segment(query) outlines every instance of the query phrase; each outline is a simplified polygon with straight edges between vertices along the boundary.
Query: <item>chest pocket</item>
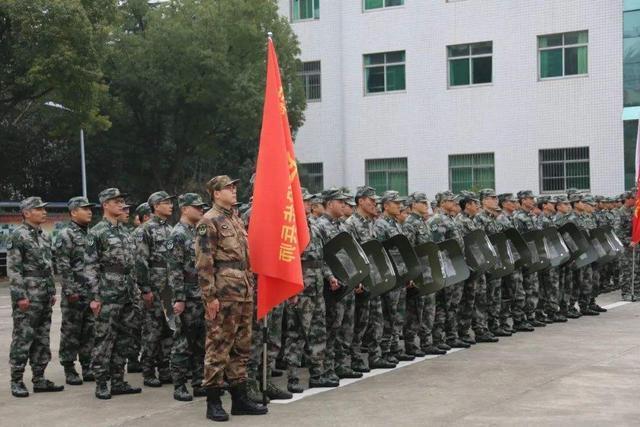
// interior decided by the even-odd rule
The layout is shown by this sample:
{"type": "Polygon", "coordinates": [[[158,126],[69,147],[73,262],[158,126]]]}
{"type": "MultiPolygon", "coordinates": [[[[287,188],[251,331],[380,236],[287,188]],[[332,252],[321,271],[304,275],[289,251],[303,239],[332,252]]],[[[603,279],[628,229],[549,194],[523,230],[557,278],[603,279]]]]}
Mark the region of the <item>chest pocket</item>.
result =
{"type": "Polygon", "coordinates": [[[234,229],[230,224],[226,223],[222,223],[218,229],[219,242],[218,243],[221,248],[226,251],[229,250],[234,250],[237,248],[239,239],[237,238],[236,233],[234,229]]]}

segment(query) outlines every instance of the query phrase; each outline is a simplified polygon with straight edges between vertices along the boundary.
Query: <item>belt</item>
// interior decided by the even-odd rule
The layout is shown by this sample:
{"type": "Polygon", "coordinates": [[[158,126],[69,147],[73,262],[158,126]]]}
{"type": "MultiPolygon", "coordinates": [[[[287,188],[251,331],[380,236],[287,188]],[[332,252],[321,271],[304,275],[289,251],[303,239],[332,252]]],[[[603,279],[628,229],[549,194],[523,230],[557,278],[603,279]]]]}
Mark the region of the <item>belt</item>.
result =
{"type": "Polygon", "coordinates": [[[185,272],[183,274],[183,279],[184,283],[189,283],[194,284],[198,283],[198,277],[197,273],[193,273],[185,272]]]}
{"type": "Polygon", "coordinates": [[[29,271],[25,271],[23,274],[24,277],[41,278],[47,278],[51,277],[51,273],[50,271],[38,270],[33,270],[29,271]]]}
{"type": "Polygon", "coordinates": [[[110,265],[112,266],[104,266],[102,269],[103,272],[106,273],[129,274],[131,272],[131,268],[120,266],[114,265],[110,265]]]}
{"type": "Polygon", "coordinates": [[[302,267],[306,269],[315,269],[322,268],[323,266],[323,261],[319,260],[303,260],[302,263],[302,267]]]}
{"type": "Polygon", "coordinates": [[[215,261],[215,267],[218,268],[228,268],[240,270],[246,270],[247,268],[247,263],[243,261],[215,261]]]}
{"type": "Polygon", "coordinates": [[[152,268],[165,268],[165,270],[168,266],[166,261],[152,261],[149,263],[149,267],[152,268]]]}

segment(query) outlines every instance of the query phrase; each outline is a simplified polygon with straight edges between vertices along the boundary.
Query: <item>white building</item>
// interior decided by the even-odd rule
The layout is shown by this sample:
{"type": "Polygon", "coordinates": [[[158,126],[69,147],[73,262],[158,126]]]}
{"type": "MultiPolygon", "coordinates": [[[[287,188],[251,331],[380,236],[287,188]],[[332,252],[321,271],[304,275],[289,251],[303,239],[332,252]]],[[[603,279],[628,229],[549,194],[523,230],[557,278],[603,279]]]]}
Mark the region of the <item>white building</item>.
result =
{"type": "Polygon", "coordinates": [[[625,188],[623,114],[623,0],[278,0],[281,13],[289,18],[300,41],[307,93],[309,99],[305,123],[296,136],[296,150],[307,186],[314,188],[345,185],[351,188],[368,183],[378,190],[395,189],[405,192],[424,191],[431,196],[439,190],[492,187],[501,192],[530,189],[538,193],[557,193],[572,187],[587,189],[596,194],[621,193],[625,188]]]}

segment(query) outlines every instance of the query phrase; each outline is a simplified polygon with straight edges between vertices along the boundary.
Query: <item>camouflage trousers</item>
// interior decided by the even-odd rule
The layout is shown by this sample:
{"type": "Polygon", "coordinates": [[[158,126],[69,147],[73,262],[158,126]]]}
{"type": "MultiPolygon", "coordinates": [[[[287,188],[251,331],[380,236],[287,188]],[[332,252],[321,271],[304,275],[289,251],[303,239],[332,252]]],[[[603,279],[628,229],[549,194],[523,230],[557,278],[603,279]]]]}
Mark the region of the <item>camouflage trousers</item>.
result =
{"type": "Polygon", "coordinates": [[[383,317],[383,330],[380,344],[382,355],[393,354],[399,351],[400,341],[400,334],[402,326],[402,323],[399,324],[400,315],[398,314],[400,301],[402,293],[402,289],[398,288],[386,293],[381,297],[383,317]]]}
{"type": "Polygon", "coordinates": [[[618,260],[613,261],[599,267],[599,289],[602,293],[611,291],[615,289],[615,284],[612,282],[615,276],[615,272],[617,268],[618,264],[618,260]]]}
{"type": "Polygon", "coordinates": [[[573,285],[572,298],[569,300],[572,307],[578,302],[580,308],[585,309],[589,306],[592,299],[593,289],[593,282],[594,278],[592,265],[579,268],[573,270],[573,285]]]}
{"type": "Polygon", "coordinates": [[[560,272],[559,267],[550,267],[548,270],[538,273],[540,292],[539,308],[543,310],[549,316],[553,315],[559,311],[560,307],[560,272]]]}
{"type": "Polygon", "coordinates": [[[325,358],[325,366],[328,371],[332,371],[339,367],[351,367],[351,347],[353,339],[355,315],[355,294],[351,292],[340,300],[336,301],[330,294],[325,301],[326,309],[327,340],[325,358]]]}
{"type": "Polygon", "coordinates": [[[192,375],[191,382],[193,386],[200,386],[203,378],[204,362],[205,329],[204,318],[204,306],[201,299],[185,301],[185,308],[182,314],[176,320],[176,329],[173,336],[173,344],[171,352],[171,373],[173,384],[178,385],[185,384],[190,371],[192,375]]]}
{"type": "Polygon", "coordinates": [[[540,287],[537,273],[523,273],[523,288],[525,296],[525,300],[524,309],[525,315],[528,320],[534,320],[536,316],[536,312],[538,307],[540,287]]]}
{"type": "Polygon", "coordinates": [[[458,338],[458,326],[457,317],[458,307],[462,298],[464,283],[460,283],[446,287],[436,294],[436,315],[434,325],[433,339],[435,344],[443,343],[443,340],[449,341],[458,338]]]}
{"type": "Polygon", "coordinates": [[[137,360],[140,355],[142,347],[142,335],[143,313],[144,315],[142,300],[134,301],[133,308],[133,314],[129,320],[129,322],[126,326],[131,330],[131,336],[130,345],[127,351],[127,355],[128,359],[133,359],[137,360]]]}
{"type": "Polygon", "coordinates": [[[369,362],[382,357],[382,353],[381,344],[384,326],[384,318],[382,306],[382,296],[369,299],[369,320],[363,339],[363,347],[367,349],[369,362]]]}
{"type": "Polygon", "coordinates": [[[89,306],[89,302],[85,300],[80,300],[74,303],[70,303],[67,298],[63,296],[61,302],[61,309],[62,317],[60,333],[60,340],[59,357],[61,365],[73,365],[77,357],[83,367],[89,367],[91,360],[91,354],[94,344],[94,335],[95,317],[89,306]]]}
{"type": "Polygon", "coordinates": [[[251,352],[251,343],[253,316],[253,302],[221,301],[219,311],[215,319],[211,320],[205,319],[206,329],[204,375],[202,386],[208,388],[218,388],[223,386],[225,377],[231,386],[245,382],[247,378],[247,365],[251,352]]]}
{"type": "Polygon", "coordinates": [[[488,297],[487,293],[488,289],[488,284],[485,275],[481,275],[476,279],[475,288],[474,303],[472,311],[472,320],[471,325],[476,337],[487,333],[489,329],[488,322],[489,317],[488,308],[488,297]]]}
{"type": "Polygon", "coordinates": [[[172,332],[168,327],[159,293],[153,290],[154,297],[150,307],[144,307],[143,315],[142,336],[142,345],[143,349],[142,360],[143,377],[155,377],[156,367],[161,377],[170,376],[170,360],[172,344],[172,332]]]}
{"type": "Polygon", "coordinates": [[[369,323],[370,303],[369,298],[361,294],[355,296],[354,330],[353,338],[351,348],[352,367],[364,368],[368,367],[368,362],[366,352],[363,352],[363,347],[364,339],[369,323]]]}
{"type": "Polygon", "coordinates": [[[621,293],[623,297],[631,295],[632,291],[632,278],[634,272],[635,276],[633,279],[633,291],[636,296],[640,296],[640,250],[636,250],[635,259],[635,268],[634,265],[634,253],[632,248],[626,248],[625,252],[620,263],[620,281],[621,293]]]}
{"type": "Polygon", "coordinates": [[[91,367],[94,372],[97,381],[106,381],[110,378],[114,382],[122,381],[124,376],[124,367],[127,356],[127,351],[131,346],[132,337],[131,329],[126,326],[134,315],[134,310],[132,302],[120,303],[109,303],[103,302],[100,312],[96,318],[95,325],[94,350],[93,348],[91,367]]]}
{"type": "Polygon", "coordinates": [[[559,300],[560,312],[565,315],[570,308],[574,307],[574,305],[571,305],[571,297],[573,290],[573,275],[574,269],[570,264],[559,267],[559,300]]]}
{"type": "Polygon", "coordinates": [[[302,365],[303,354],[309,363],[309,372],[311,377],[318,378],[326,372],[324,365],[327,337],[325,300],[322,293],[323,285],[322,271],[318,269],[306,269],[304,273],[305,291],[299,295],[296,305],[286,304],[287,331],[285,337],[285,358],[288,369],[288,378],[299,378],[298,370],[302,365]]]}
{"type": "Polygon", "coordinates": [[[422,344],[418,342],[418,338],[423,321],[423,316],[425,300],[425,297],[420,295],[416,289],[407,289],[405,300],[406,311],[404,323],[404,332],[403,330],[405,352],[412,354],[419,350],[422,344]]]}
{"type": "Polygon", "coordinates": [[[502,298],[501,321],[501,325],[506,325],[509,318],[513,319],[513,323],[519,323],[525,320],[525,311],[526,295],[523,284],[523,276],[522,271],[518,270],[509,276],[503,278],[502,287],[502,298]]]}
{"type": "Polygon", "coordinates": [[[433,333],[436,314],[436,293],[423,296],[423,308],[421,317],[421,321],[419,329],[420,347],[423,349],[433,345],[434,341],[433,333]]]}
{"type": "Polygon", "coordinates": [[[12,304],[13,331],[10,352],[11,381],[21,381],[28,361],[30,364],[34,379],[40,378],[44,375],[44,371],[51,359],[50,342],[50,332],[52,308],[49,300],[43,301],[32,300],[26,313],[19,310],[16,303],[12,304]]]}
{"type": "MultiPolygon", "coordinates": [[[[281,348],[281,342],[283,326],[283,317],[285,306],[284,303],[275,307],[268,313],[267,320],[267,377],[271,378],[271,370],[275,368],[275,363],[281,348]]],[[[258,380],[262,377],[259,369],[262,364],[263,358],[263,335],[262,331],[264,324],[264,319],[258,321],[256,308],[254,306],[253,327],[253,331],[256,332],[252,334],[251,343],[251,356],[247,365],[248,378],[258,380]]]]}
{"type": "Polygon", "coordinates": [[[487,307],[486,312],[487,318],[486,323],[489,330],[494,330],[501,326],[502,293],[502,279],[486,279],[486,299],[487,307]]]}
{"type": "Polygon", "coordinates": [[[479,286],[479,277],[472,273],[472,276],[463,283],[463,287],[461,300],[458,306],[457,319],[458,335],[462,337],[470,334],[476,302],[476,291],[479,286]]]}

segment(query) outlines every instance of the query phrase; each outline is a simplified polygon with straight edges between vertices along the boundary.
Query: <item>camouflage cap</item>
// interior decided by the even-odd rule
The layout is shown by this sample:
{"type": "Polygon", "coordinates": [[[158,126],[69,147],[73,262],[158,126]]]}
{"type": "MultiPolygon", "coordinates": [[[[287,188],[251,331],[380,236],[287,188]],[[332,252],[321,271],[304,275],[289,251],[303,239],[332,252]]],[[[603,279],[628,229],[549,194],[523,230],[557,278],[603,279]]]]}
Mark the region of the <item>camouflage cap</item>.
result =
{"type": "Polygon", "coordinates": [[[502,193],[498,195],[498,200],[499,198],[500,203],[509,202],[517,202],[518,200],[514,197],[513,193],[502,193]]]}
{"type": "Polygon", "coordinates": [[[470,201],[474,201],[478,203],[480,201],[477,194],[474,192],[465,190],[460,192],[459,199],[461,200],[470,201]]]}
{"type": "Polygon", "coordinates": [[[568,188],[566,192],[568,197],[573,194],[581,192],[578,189],[574,188],[568,188]]]}
{"type": "Polygon", "coordinates": [[[536,198],[531,190],[522,190],[517,192],[517,198],[520,200],[526,198],[536,198]]]}
{"type": "Polygon", "coordinates": [[[20,210],[26,210],[46,207],[48,203],[43,202],[41,198],[39,197],[33,196],[25,199],[20,202],[20,210]]]}
{"type": "Polygon", "coordinates": [[[354,207],[356,207],[355,199],[353,197],[349,197],[349,198],[345,200],[345,203],[353,208],[354,207]]]}
{"type": "Polygon", "coordinates": [[[346,201],[349,197],[342,192],[339,188],[333,187],[332,188],[325,190],[320,194],[322,198],[325,202],[333,200],[341,200],[346,201]]]}
{"type": "Polygon", "coordinates": [[[206,186],[207,190],[211,191],[220,191],[227,186],[232,185],[240,181],[237,179],[232,179],[226,175],[220,175],[213,178],[207,182],[206,186]]]}
{"type": "Polygon", "coordinates": [[[396,202],[401,203],[405,201],[407,199],[404,197],[402,197],[398,191],[390,190],[384,192],[381,198],[381,203],[383,204],[389,202],[396,202]]]}
{"type": "Polygon", "coordinates": [[[618,201],[618,198],[614,196],[607,196],[604,198],[604,202],[607,203],[614,203],[618,201]]]}
{"type": "Polygon", "coordinates": [[[556,205],[557,204],[562,203],[569,203],[569,200],[567,196],[563,195],[558,195],[554,197],[556,205]]]}
{"type": "Polygon", "coordinates": [[[479,194],[480,200],[484,200],[482,199],[492,197],[497,197],[497,195],[494,189],[490,188],[486,188],[481,190],[480,189],[479,194]]]}
{"type": "Polygon", "coordinates": [[[136,215],[151,215],[151,209],[148,203],[144,202],[137,207],[135,211],[136,215]]]}
{"type": "Polygon", "coordinates": [[[68,203],[68,207],[69,211],[71,211],[78,208],[85,207],[94,207],[95,205],[94,203],[90,203],[87,198],[82,196],[77,196],[79,197],[74,197],[69,200],[68,203]]]}
{"type": "Polygon", "coordinates": [[[601,195],[597,195],[593,197],[595,198],[594,199],[595,203],[600,203],[605,202],[606,197],[605,197],[601,195]]]}
{"type": "Polygon", "coordinates": [[[555,198],[554,196],[542,195],[537,198],[537,202],[540,204],[555,203],[555,198]]]}
{"type": "Polygon", "coordinates": [[[355,198],[357,199],[365,197],[370,198],[374,198],[376,197],[376,193],[374,188],[369,186],[358,186],[356,190],[355,198]]]}
{"type": "Polygon", "coordinates": [[[428,203],[428,199],[425,193],[421,192],[413,192],[408,196],[407,200],[407,204],[410,206],[411,204],[418,203],[428,203]]]}
{"type": "Polygon", "coordinates": [[[323,202],[322,194],[321,193],[317,193],[311,195],[310,203],[313,205],[320,204],[324,203],[323,202]]]}
{"type": "Polygon", "coordinates": [[[445,201],[457,201],[460,199],[457,195],[450,191],[446,190],[447,191],[440,192],[436,194],[436,200],[439,204],[445,201]]]}
{"type": "Polygon", "coordinates": [[[99,203],[103,203],[109,200],[122,197],[123,198],[129,195],[125,193],[121,193],[119,189],[117,188],[107,188],[99,193],[99,203]]]}
{"type": "Polygon", "coordinates": [[[196,207],[203,207],[205,204],[200,195],[196,193],[186,193],[181,195],[180,195],[178,199],[178,203],[179,207],[193,206],[196,207]]]}
{"type": "Polygon", "coordinates": [[[176,198],[176,196],[174,195],[169,195],[167,192],[163,191],[157,191],[159,192],[155,192],[150,195],[147,202],[150,206],[154,206],[161,202],[172,199],[176,198]]]}
{"type": "Polygon", "coordinates": [[[574,192],[569,195],[568,194],[568,198],[569,202],[579,202],[583,200],[584,195],[578,192],[574,192]]]}
{"type": "Polygon", "coordinates": [[[582,197],[582,202],[588,204],[592,206],[594,206],[596,205],[596,201],[594,197],[591,195],[587,194],[582,197]]]}
{"type": "Polygon", "coordinates": [[[313,194],[309,193],[309,192],[305,187],[301,187],[301,189],[303,201],[309,201],[315,197],[313,194]]]}

